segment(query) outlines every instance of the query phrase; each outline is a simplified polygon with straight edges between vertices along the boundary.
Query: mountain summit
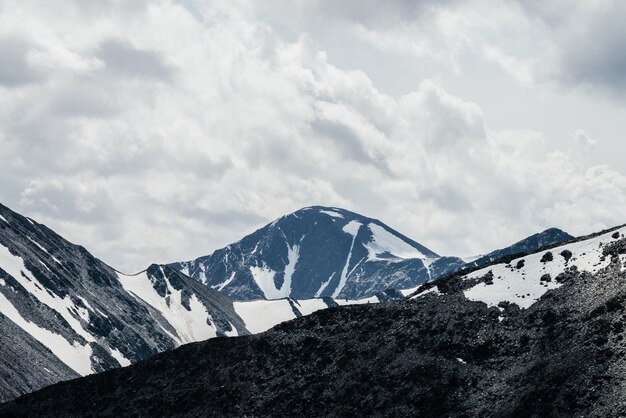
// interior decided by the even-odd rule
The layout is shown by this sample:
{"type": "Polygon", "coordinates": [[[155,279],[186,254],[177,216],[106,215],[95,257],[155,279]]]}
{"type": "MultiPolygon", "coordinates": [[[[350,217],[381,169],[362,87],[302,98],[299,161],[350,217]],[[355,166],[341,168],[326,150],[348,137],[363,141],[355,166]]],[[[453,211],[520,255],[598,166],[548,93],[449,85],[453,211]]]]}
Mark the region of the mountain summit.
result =
{"type": "Polygon", "coordinates": [[[192,261],[170,264],[176,269],[238,300],[325,297],[353,299],[367,297],[391,288],[398,289],[409,288],[457,269],[464,263],[458,257],[443,257],[378,221],[340,208],[315,206],[302,209],[278,219],[235,243],[192,261]]]}

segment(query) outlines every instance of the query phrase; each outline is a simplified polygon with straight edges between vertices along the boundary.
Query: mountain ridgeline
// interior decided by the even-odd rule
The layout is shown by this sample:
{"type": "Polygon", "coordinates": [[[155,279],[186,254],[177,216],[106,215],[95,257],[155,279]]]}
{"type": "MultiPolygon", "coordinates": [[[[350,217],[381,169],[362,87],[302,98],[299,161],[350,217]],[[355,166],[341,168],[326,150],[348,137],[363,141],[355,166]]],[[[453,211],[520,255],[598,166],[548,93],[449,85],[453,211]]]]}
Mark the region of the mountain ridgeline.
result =
{"type": "Polygon", "coordinates": [[[348,299],[366,298],[389,289],[399,289],[410,288],[458,269],[465,263],[458,257],[443,257],[376,220],[342,209],[316,206],[303,209],[282,217],[233,244],[192,261],[171,264],[172,267],[237,300],[328,297],[348,299]]]}
{"type": "Polygon", "coordinates": [[[610,417],[626,416],[626,226],[557,244],[425,284],[406,300],[383,304],[363,305],[326,309],[295,321],[286,322],[262,334],[190,344],[129,367],[55,385],[0,406],[0,415],[75,416],[87,413],[91,415],[200,416],[370,416],[497,417],[573,416],[610,417]]]}
{"type": "Polygon", "coordinates": [[[481,256],[470,262],[468,262],[465,268],[479,267],[501,258],[518,254],[529,253],[548,246],[562,243],[574,239],[573,236],[557,228],[550,228],[542,232],[530,236],[508,247],[496,250],[483,256],[481,256]]]}
{"type": "Polygon", "coordinates": [[[401,297],[400,293],[389,291],[361,300],[344,300],[325,298],[302,300],[285,299],[268,301],[263,300],[234,303],[227,295],[212,289],[167,266],[153,264],[144,271],[134,275],[122,274],[91,255],[85,248],[72,244],[45,226],[0,205],[0,324],[4,332],[0,336],[0,402],[54,383],[131,364],[184,344],[220,336],[235,336],[264,331],[281,322],[301,317],[321,309],[346,304],[378,302],[401,297]]]}
{"type": "Polygon", "coordinates": [[[0,337],[0,400],[5,400],[55,382],[130,364],[185,343],[220,335],[248,334],[243,322],[234,310],[232,301],[223,294],[206,287],[166,266],[153,265],[136,276],[123,275],[92,256],[82,247],[70,243],[43,225],[15,213],[0,204],[0,321],[3,331],[0,337]]]}
{"type": "MultiPolygon", "coordinates": [[[[122,274],[93,256],[83,247],[70,243],[45,226],[0,205],[0,324],[4,331],[0,338],[0,401],[5,401],[54,383],[133,364],[185,344],[222,336],[239,336],[263,332],[282,322],[304,317],[320,310],[344,305],[371,304],[401,299],[419,284],[456,270],[464,263],[456,257],[442,257],[377,221],[341,209],[314,207],[283,217],[242,240],[199,261],[168,266],[154,264],[136,275],[122,274]],[[194,274],[196,281],[183,273],[194,274]]],[[[543,239],[533,239],[523,248],[530,248],[565,236],[556,232],[543,239]]]]}

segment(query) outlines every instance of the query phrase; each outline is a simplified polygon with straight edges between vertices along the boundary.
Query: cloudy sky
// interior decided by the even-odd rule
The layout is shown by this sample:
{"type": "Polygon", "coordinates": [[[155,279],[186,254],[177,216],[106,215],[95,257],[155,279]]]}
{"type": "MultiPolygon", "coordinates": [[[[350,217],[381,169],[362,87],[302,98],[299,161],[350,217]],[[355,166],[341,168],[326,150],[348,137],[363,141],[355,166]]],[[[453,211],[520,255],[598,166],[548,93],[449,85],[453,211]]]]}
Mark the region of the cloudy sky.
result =
{"type": "Polygon", "coordinates": [[[578,235],[626,222],[626,168],[624,164],[626,121],[626,2],[615,0],[386,0],[198,0],[47,0],[0,0],[0,203],[39,220],[119,269],[133,273],[152,263],[191,259],[234,241],[275,218],[305,206],[318,204],[343,207],[381,220],[441,254],[469,255],[484,252],[553,225],[578,235]]]}

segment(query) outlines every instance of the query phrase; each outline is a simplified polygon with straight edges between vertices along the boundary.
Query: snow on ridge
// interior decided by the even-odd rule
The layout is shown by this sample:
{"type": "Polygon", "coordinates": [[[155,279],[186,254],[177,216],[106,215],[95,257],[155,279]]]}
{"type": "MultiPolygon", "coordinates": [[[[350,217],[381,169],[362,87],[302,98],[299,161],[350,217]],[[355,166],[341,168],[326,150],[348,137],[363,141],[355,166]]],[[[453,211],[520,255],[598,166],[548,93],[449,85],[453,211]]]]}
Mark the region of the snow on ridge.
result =
{"type": "Polygon", "coordinates": [[[7,247],[0,245],[0,266],[10,275],[29,293],[40,302],[61,315],[65,320],[74,332],[82,337],[88,342],[94,342],[95,338],[87,331],[83,327],[80,322],[75,316],[73,312],[81,312],[81,308],[74,303],[69,296],[62,298],[46,290],[25,266],[23,259],[10,253],[7,247]]]}
{"type": "Polygon", "coordinates": [[[623,237],[626,232],[626,227],[586,240],[571,243],[518,258],[507,264],[498,264],[486,267],[468,274],[465,279],[483,278],[490,270],[493,275],[493,284],[480,283],[464,291],[465,297],[470,300],[481,301],[490,306],[495,306],[504,301],[514,303],[523,308],[527,308],[531,306],[549,290],[562,286],[554,279],[568,268],[575,266],[581,271],[586,271],[594,274],[610,264],[610,256],[602,261],[602,245],[616,240],[615,236],[623,237]],[[562,254],[565,250],[571,252],[571,257],[568,262],[562,254]],[[550,262],[544,257],[547,253],[551,253],[553,258],[550,262]],[[546,275],[550,275],[550,281],[541,279],[546,275]]]}
{"type": "Polygon", "coordinates": [[[465,263],[471,263],[483,257],[485,255],[475,255],[473,256],[464,256],[458,257],[465,263]]]}
{"type": "Polygon", "coordinates": [[[85,376],[94,372],[91,363],[91,358],[92,350],[89,343],[82,345],[76,342],[71,343],[62,336],[25,319],[8,299],[0,292],[0,305],[2,314],[50,350],[61,361],[81,376],[85,376]]]}
{"type": "MultiPolygon", "coordinates": [[[[324,300],[320,298],[305,299],[299,300],[285,298],[274,300],[240,301],[234,301],[234,307],[237,314],[241,317],[245,324],[247,329],[253,334],[263,332],[283,322],[295,319],[298,317],[294,311],[294,306],[301,315],[306,316],[320,310],[329,308],[324,300]]],[[[339,306],[373,303],[379,303],[378,297],[373,297],[357,300],[336,299],[334,300],[339,306]]]]}
{"type": "Polygon", "coordinates": [[[49,254],[49,252],[40,244],[31,238],[29,237],[27,237],[28,240],[34,244],[40,249],[46,253],[49,254]]]}
{"type": "Polygon", "coordinates": [[[438,296],[443,294],[439,291],[439,290],[437,286],[433,286],[433,287],[419,293],[415,295],[410,298],[412,300],[417,298],[422,297],[428,294],[433,294],[438,296]]]}
{"type": "Polygon", "coordinates": [[[325,214],[331,217],[336,218],[344,218],[344,217],[341,213],[329,210],[320,210],[319,213],[325,214]]]}
{"type": "Polygon", "coordinates": [[[161,329],[180,345],[186,343],[205,340],[216,336],[216,329],[212,318],[206,308],[194,293],[189,300],[190,311],[182,305],[182,291],[174,288],[165,275],[163,275],[169,296],[169,305],[166,299],[160,296],[154,288],[152,280],[145,271],[134,276],[128,276],[117,272],[118,279],[125,291],[135,298],[144,302],[156,309],[162,316],[174,329],[177,335],[172,335],[166,328],[161,329]]]}
{"type": "Polygon", "coordinates": [[[379,256],[388,253],[398,258],[405,259],[415,258],[424,259],[428,257],[423,253],[400,238],[394,235],[386,229],[374,223],[369,223],[367,226],[372,234],[372,240],[365,245],[368,252],[368,261],[383,260],[389,260],[379,256]]]}
{"type": "Polygon", "coordinates": [[[355,220],[353,220],[349,222],[341,229],[345,232],[353,236],[354,238],[357,235],[359,230],[362,225],[361,223],[355,220]]]}

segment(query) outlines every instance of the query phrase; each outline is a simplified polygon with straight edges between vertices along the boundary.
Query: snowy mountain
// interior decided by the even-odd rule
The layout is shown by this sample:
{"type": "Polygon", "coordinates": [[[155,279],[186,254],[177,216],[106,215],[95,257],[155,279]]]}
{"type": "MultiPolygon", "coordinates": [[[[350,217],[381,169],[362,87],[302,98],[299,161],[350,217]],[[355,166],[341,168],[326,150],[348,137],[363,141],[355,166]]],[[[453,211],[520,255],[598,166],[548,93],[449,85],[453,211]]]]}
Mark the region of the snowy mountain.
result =
{"type": "Polygon", "coordinates": [[[241,416],[401,416],[473,416],[490,417],[513,416],[625,416],[626,396],[623,377],[626,366],[626,237],[625,226],[498,262],[470,272],[465,271],[422,286],[410,299],[397,302],[327,309],[281,325],[265,333],[244,338],[214,339],[172,350],[140,364],[52,386],[0,407],[0,414],[51,414],[57,416],[134,414],[138,415],[241,416]]]}
{"type": "Polygon", "coordinates": [[[538,252],[520,256],[479,269],[459,278],[460,285],[467,299],[484,302],[489,306],[499,306],[503,304],[513,304],[522,308],[528,308],[550,290],[559,288],[569,281],[577,278],[600,273],[621,276],[626,269],[626,227],[622,227],[545,248],[538,252]]]}
{"type": "Polygon", "coordinates": [[[152,265],[145,271],[135,276],[127,276],[117,272],[88,253],[84,248],[68,242],[43,225],[15,213],[0,204],[0,322],[3,332],[0,338],[0,401],[54,382],[130,364],[185,343],[220,335],[249,334],[229,298],[165,266],[152,265]]]}
{"type": "Polygon", "coordinates": [[[524,253],[532,252],[544,247],[565,242],[573,239],[574,237],[567,233],[557,228],[550,228],[542,232],[532,235],[508,247],[496,250],[483,256],[477,257],[467,263],[463,268],[479,267],[504,257],[524,253]]]}
{"type": "Polygon", "coordinates": [[[262,332],[282,322],[308,315],[318,310],[341,305],[379,302],[403,297],[396,292],[387,291],[362,300],[347,300],[327,298],[299,300],[292,299],[264,300],[234,303],[229,297],[200,283],[169,267],[155,264],[135,275],[122,274],[91,255],[82,247],[70,243],[43,225],[22,216],[0,205],[0,324],[3,330],[0,340],[0,402],[56,382],[131,364],[184,344],[219,336],[234,336],[262,332]]]}
{"type": "Polygon", "coordinates": [[[237,300],[294,298],[301,299],[325,297],[355,299],[366,298],[386,290],[408,288],[458,269],[464,262],[456,257],[443,257],[376,220],[342,209],[316,206],[302,209],[276,220],[239,241],[209,255],[192,261],[171,264],[172,267],[237,300]]]}

